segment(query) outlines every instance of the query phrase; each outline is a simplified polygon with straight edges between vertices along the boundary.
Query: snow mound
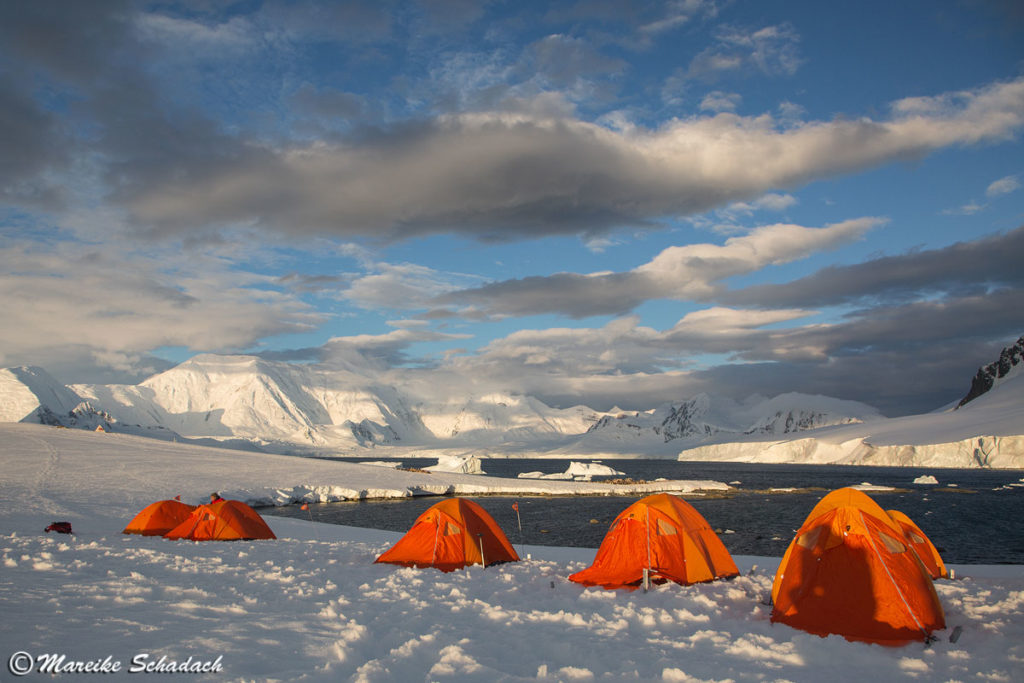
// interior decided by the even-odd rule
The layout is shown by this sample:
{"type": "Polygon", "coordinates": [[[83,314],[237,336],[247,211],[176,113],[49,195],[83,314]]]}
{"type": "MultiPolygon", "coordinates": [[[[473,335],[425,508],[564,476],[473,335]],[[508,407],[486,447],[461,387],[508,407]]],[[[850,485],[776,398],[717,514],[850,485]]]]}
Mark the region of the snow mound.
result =
{"type": "Polygon", "coordinates": [[[476,456],[442,455],[438,457],[438,464],[422,468],[425,470],[431,472],[456,473],[467,474],[485,474],[482,467],[482,460],[476,456]]]}
{"type": "Polygon", "coordinates": [[[923,475],[912,480],[914,484],[931,485],[936,485],[939,483],[936,477],[932,475],[923,475]]]}
{"type": "Polygon", "coordinates": [[[863,482],[859,484],[851,486],[851,488],[862,491],[887,492],[896,490],[892,487],[888,486],[874,485],[869,482],[863,482]]]}
{"type": "Polygon", "coordinates": [[[597,463],[585,463],[573,461],[564,472],[548,474],[536,471],[520,473],[517,478],[560,480],[591,481],[594,476],[622,476],[624,473],[608,466],[597,463]]]}

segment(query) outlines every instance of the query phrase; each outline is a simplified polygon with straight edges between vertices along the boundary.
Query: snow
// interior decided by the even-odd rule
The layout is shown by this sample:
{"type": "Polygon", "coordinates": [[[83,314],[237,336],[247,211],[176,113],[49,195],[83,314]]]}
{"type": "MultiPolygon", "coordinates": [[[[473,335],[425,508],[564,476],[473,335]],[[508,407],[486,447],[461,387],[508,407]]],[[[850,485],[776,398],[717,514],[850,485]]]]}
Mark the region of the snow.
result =
{"type": "MultiPolygon", "coordinates": [[[[472,454],[482,457],[544,457],[570,459],[658,458],[773,463],[850,464],[911,466],[1024,468],[1024,374],[1015,367],[990,390],[959,409],[888,420],[866,404],[817,395],[788,393],[770,398],[755,395],[741,401],[705,394],[645,411],[604,413],[582,406],[556,410],[533,397],[501,394],[413,399],[394,386],[380,384],[369,369],[352,364],[326,369],[243,356],[200,355],[138,385],[61,385],[39,368],[0,369],[0,420],[55,423],[91,429],[101,424],[108,431],[282,453],[327,455],[371,455],[380,459],[443,458],[472,454]]],[[[462,466],[439,461],[442,469],[462,466]]]]}
{"type": "Polygon", "coordinates": [[[897,490],[893,487],[887,486],[874,485],[869,482],[864,482],[851,486],[851,488],[866,492],[889,492],[897,490]]]}
{"type": "Polygon", "coordinates": [[[480,474],[479,475],[485,474],[482,467],[482,462],[480,458],[472,455],[466,456],[452,456],[440,456],[436,465],[424,467],[424,471],[447,473],[480,474]]]}
{"type": "Polygon", "coordinates": [[[42,368],[34,367],[0,368],[0,422],[17,422],[30,416],[42,405],[47,406],[51,411],[62,414],[68,413],[80,403],[79,397],[55,380],[42,368]]]}
{"type": "Polygon", "coordinates": [[[923,475],[914,479],[913,482],[914,484],[927,485],[936,485],[939,483],[937,479],[934,475],[923,475]]]}
{"type": "Polygon", "coordinates": [[[973,467],[1024,468],[1024,375],[1017,373],[960,409],[906,417],[868,421],[864,423],[822,428],[783,439],[750,438],[746,440],[711,443],[683,450],[677,457],[681,460],[697,460],[778,463],[848,464],[962,468],[973,467]]]}
{"type": "MultiPolygon", "coordinates": [[[[625,488],[588,482],[503,480],[455,473],[416,473],[373,466],[205,448],[126,436],[21,424],[0,424],[0,649],[6,662],[20,663],[16,653],[64,655],[66,664],[108,661],[122,669],[109,680],[149,680],[125,673],[133,664],[218,663],[222,671],[201,680],[236,681],[386,681],[405,680],[532,681],[621,680],[700,681],[1021,680],[1024,672],[1024,566],[953,566],[958,580],[935,583],[949,626],[929,648],[919,644],[889,648],[809,635],[769,621],[768,595],[779,558],[735,557],[743,575],[734,580],[684,587],[669,583],[646,593],[584,589],[565,578],[590,563],[595,550],[518,546],[523,562],[449,573],[372,564],[375,557],[400,537],[395,533],[267,517],[278,541],[195,543],[122,535],[119,531],[145,503],[179,494],[188,502],[200,502],[214,489],[249,501],[325,500],[348,496],[405,496],[427,492],[535,491],[580,493],[625,488]],[[74,536],[41,533],[44,526],[60,519],[73,523],[74,536]],[[954,626],[963,627],[955,644],[949,638],[954,626]]],[[[694,482],[662,482],[662,486],[698,487],[694,482]]]]}
{"type": "Polygon", "coordinates": [[[564,472],[547,474],[537,471],[520,473],[517,478],[587,481],[591,481],[594,476],[621,476],[625,474],[609,466],[598,463],[587,463],[572,461],[564,472]]]}

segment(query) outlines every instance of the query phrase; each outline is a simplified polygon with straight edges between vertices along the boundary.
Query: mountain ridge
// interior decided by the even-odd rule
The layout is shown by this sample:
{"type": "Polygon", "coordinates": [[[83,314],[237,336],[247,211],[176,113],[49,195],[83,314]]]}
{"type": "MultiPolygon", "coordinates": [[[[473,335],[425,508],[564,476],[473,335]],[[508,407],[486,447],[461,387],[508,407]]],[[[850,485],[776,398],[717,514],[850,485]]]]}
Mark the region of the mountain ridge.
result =
{"type": "Polygon", "coordinates": [[[786,393],[771,397],[755,395],[739,400],[705,393],[642,411],[598,411],[583,405],[555,409],[534,396],[498,392],[454,393],[426,399],[383,379],[390,376],[349,360],[332,366],[295,364],[244,355],[201,354],[135,385],[61,385],[41,367],[0,368],[0,422],[28,422],[135,434],[163,439],[298,455],[365,455],[375,448],[382,457],[426,457],[438,454],[502,457],[655,457],[687,459],[906,465],[925,462],[943,466],[1024,467],[1024,372],[1020,361],[1024,337],[1006,349],[995,363],[983,366],[977,374],[992,379],[987,388],[959,405],[924,415],[887,419],[867,404],[817,395],[786,393]]]}
{"type": "MultiPolygon", "coordinates": [[[[430,403],[413,400],[396,387],[347,369],[323,369],[248,356],[202,354],[134,385],[61,385],[41,368],[4,370],[8,411],[0,416],[3,421],[37,421],[64,426],[139,432],[159,430],[163,438],[249,443],[261,448],[306,452],[373,448],[378,446],[547,444],[611,427],[619,417],[581,405],[568,408],[552,408],[534,396],[497,393],[442,398],[430,403]]],[[[771,399],[756,397],[743,404],[704,394],[652,410],[661,423],[650,430],[666,442],[686,436],[752,429],[772,431],[780,419],[789,422],[785,430],[810,428],[859,418],[861,414],[878,415],[869,405],[844,402],[851,414],[829,420],[821,402],[840,403],[837,399],[789,394],[771,399]],[[758,412],[756,407],[803,402],[799,410],[758,412]],[[735,412],[743,412],[750,424],[742,425],[735,412]]]]}

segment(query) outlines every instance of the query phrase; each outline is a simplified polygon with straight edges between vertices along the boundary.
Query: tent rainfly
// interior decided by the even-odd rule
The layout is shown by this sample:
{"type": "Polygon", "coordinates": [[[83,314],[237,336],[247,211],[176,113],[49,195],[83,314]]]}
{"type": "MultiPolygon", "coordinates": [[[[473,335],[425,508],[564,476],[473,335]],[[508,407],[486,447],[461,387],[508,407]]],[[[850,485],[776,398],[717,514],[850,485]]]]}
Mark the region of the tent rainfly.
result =
{"type": "Polygon", "coordinates": [[[122,532],[126,534],[157,535],[162,536],[176,527],[187,519],[191,514],[194,508],[177,500],[162,500],[148,505],[133,518],[122,532]]]}
{"type": "Polygon", "coordinates": [[[477,564],[486,566],[520,559],[500,528],[490,515],[478,504],[462,498],[449,498],[430,507],[416,519],[408,532],[392,547],[377,558],[375,563],[387,563],[420,568],[431,567],[447,572],[477,564]]]}
{"type": "Polygon", "coordinates": [[[945,628],[944,614],[928,572],[908,545],[901,529],[880,506],[862,491],[843,487],[828,494],[814,507],[788,547],[775,576],[772,592],[773,611],[770,619],[824,637],[833,633],[849,640],[897,646],[914,641],[929,641],[933,631],[945,628]]]}
{"type": "Polygon", "coordinates": [[[655,583],[670,580],[683,585],[737,576],[739,572],[730,554],[703,516],[687,502],[677,496],[662,493],[643,498],[628,507],[616,517],[600,546],[591,566],[570,576],[570,580],[588,586],[601,586],[607,589],[623,588],[634,589],[641,584],[645,570],[655,583]]]}
{"type": "Polygon", "coordinates": [[[910,548],[915,552],[933,579],[948,577],[948,572],[942,559],[936,547],[918,526],[905,514],[897,510],[888,510],[887,513],[890,517],[902,530],[910,548]]]}
{"type": "Polygon", "coordinates": [[[224,500],[198,506],[186,520],[163,536],[169,539],[184,539],[196,541],[276,539],[275,535],[255,510],[243,502],[235,500],[224,500]]]}

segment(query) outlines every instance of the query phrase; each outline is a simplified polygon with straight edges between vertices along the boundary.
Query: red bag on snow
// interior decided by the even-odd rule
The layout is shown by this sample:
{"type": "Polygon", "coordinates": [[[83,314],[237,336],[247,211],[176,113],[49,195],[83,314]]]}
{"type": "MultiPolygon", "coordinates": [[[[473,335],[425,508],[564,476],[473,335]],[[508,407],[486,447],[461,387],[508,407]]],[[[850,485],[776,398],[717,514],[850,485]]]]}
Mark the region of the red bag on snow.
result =
{"type": "Polygon", "coordinates": [[[48,533],[52,531],[60,533],[73,534],[71,523],[65,521],[61,522],[52,522],[44,531],[48,533]]]}

